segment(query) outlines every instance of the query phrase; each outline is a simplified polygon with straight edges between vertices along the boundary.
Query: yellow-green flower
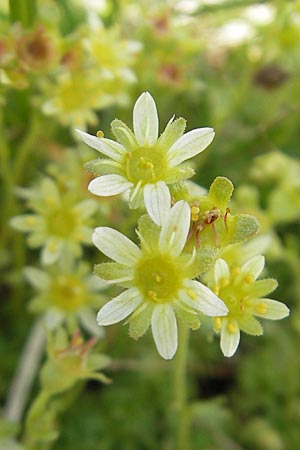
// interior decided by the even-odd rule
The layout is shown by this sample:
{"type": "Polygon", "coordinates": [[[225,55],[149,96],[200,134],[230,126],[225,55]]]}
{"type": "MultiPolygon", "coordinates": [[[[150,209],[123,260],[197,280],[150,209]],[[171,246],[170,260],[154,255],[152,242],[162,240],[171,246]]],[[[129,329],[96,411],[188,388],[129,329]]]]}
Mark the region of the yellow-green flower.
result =
{"type": "Polygon", "coordinates": [[[218,317],[214,319],[214,330],[221,333],[221,341],[220,343],[223,354],[228,357],[232,356],[236,352],[240,339],[240,330],[252,335],[258,336],[263,334],[263,329],[260,323],[255,317],[259,317],[267,319],[276,320],[282,319],[289,315],[289,309],[285,304],[265,297],[277,287],[277,281],[274,279],[267,279],[257,280],[264,267],[265,261],[263,256],[259,255],[252,258],[246,262],[240,267],[236,265],[229,266],[225,260],[220,258],[216,262],[214,269],[214,280],[211,286],[214,291],[224,302],[228,308],[228,314],[224,317],[218,317]]]}
{"type": "Polygon", "coordinates": [[[110,325],[118,322],[130,316],[130,336],[136,339],[145,333],[151,324],[152,332],[157,349],[161,356],[166,359],[171,359],[175,354],[177,347],[177,326],[176,315],[186,320],[189,326],[194,329],[198,328],[200,324],[198,318],[200,312],[209,316],[224,316],[228,310],[222,301],[208,288],[198,281],[192,280],[197,274],[193,265],[195,254],[184,254],[183,252],[190,226],[190,207],[185,201],[179,201],[172,208],[165,219],[161,228],[156,225],[146,216],[140,221],[138,234],[141,241],[141,248],[117,231],[106,227],[97,228],[93,236],[93,241],[97,248],[110,258],[116,261],[97,265],[95,269],[97,274],[110,283],[120,284],[128,289],[102,307],[98,313],[97,320],[100,325],[110,325]]]}
{"type": "Polygon", "coordinates": [[[93,335],[101,335],[101,329],[96,324],[93,311],[100,306],[106,298],[100,293],[105,286],[95,275],[90,275],[90,271],[87,265],[82,263],[77,266],[73,263],[67,265],[67,267],[65,262],[58,267],[52,267],[46,271],[41,270],[34,267],[26,267],[24,270],[25,277],[37,292],[30,302],[29,307],[31,311],[36,314],[43,314],[47,326],[51,329],[55,328],[63,322],[67,323],[71,329],[77,328],[79,323],[93,335]]]}
{"type": "Polygon", "coordinates": [[[144,92],[136,101],[133,111],[133,127],[134,133],[121,121],[116,119],[112,123],[112,131],[118,142],[103,137],[101,133],[96,136],[77,130],[84,142],[104,155],[108,158],[94,161],[89,166],[92,171],[101,175],[93,180],[89,185],[89,190],[96,195],[103,196],[109,196],[119,194],[126,191],[130,191],[129,203],[131,208],[136,208],[144,202],[148,213],[154,222],[159,225],[163,223],[164,219],[170,208],[171,198],[168,186],[193,175],[193,170],[182,163],[203,151],[213,140],[214,132],[212,128],[198,128],[183,134],[187,123],[182,117],[176,120],[172,117],[160,137],[158,138],[159,124],[156,106],[153,98],[148,92],[144,92]]]}
{"type": "Polygon", "coordinates": [[[27,241],[29,246],[33,248],[43,247],[41,257],[43,264],[51,264],[59,260],[63,253],[67,252],[75,256],[81,256],[81,244],[91,244],[92,227],[90,227],[91,219],[97,208],[95,200],[89,199],[78,201],[78,193],[68,190],[69,191],[60,190],[55,182],[50,178],[45,178],[37,188],[22,191],[24,196],[28,198],[28,205],[34,212],[18,216],[11,219],[11,225],[17,230],[29,233],[27,241]]]}

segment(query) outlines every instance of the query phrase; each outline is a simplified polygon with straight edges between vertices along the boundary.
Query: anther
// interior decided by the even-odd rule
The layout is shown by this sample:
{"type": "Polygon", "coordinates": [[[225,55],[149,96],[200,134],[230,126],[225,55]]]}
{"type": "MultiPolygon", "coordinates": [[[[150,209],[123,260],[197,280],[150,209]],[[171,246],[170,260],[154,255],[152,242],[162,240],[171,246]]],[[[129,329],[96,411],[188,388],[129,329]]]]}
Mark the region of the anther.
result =
{"type": "Polygon", "coordinates": [[[162,276],[157,273],[155,274],[154,275],[154,279],[156,282],[157,283],[161,283],[162,279],[162,276]]]}
{"type": "Polygon", "coordinates": [[[249,274],[244,277],[244,281],[248,284],[250,284],[254,282],[254,277],[250,274],[249,274]]]}
{"type": "Polygon", "coordinates": [[[99,138],[103,138],[104,136],[104,132],[100,130],[98,132],[97,130],[96,136],[99,138]]]}
{"type": "Polygon", "coordinates": [[[222,323],[222,319],[219,317],[215,317],[213,321],[213,324],[215,331],[219,331],[221,329],[222,323]]]}
{"type": "Polygon", "coordinates": [[[151,290],[150,289],[147,293],[147,294],[152,300],[157,301],[157,293],[155,291],[151,290]]]}

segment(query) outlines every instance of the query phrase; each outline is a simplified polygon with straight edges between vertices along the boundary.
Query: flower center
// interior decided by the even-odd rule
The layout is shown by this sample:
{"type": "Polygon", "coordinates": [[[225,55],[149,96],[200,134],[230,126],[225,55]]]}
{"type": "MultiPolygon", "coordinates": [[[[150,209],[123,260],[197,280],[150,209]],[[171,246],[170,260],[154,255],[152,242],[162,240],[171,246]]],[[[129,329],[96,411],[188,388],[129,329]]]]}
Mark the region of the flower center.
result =
{"type": "Polygon", "coordinates": [[[156,256],[158,257],[146,258],[141,260],[136,269],[135,278],[136,284],[146,298],[157,303],[165,303],[174,299],[181,285],[182,280],[182,276],[178,267],[164,256],[156,256]]]}
{"type": "Polygon", "coordinates": [[[138,148],[130,152],[126,153],[126,173],[128,180],[137,183],[141,180],[144,184],[148,183],[152,183],[162,179],[166,168],[166,160],[163,153],[160,148],[154,147],[148,148],[138,148]]]}
{"type": "Polygon", "coordinates": [[[78,224],[78,220],[77,216],[74,212],[66,210],[55,210],[50,213],[47,218],[47,229],[49,234],[65,238],[71,235],[78,224]]]}
{"type": "Polygon", "coordinates": [[[60,275],[55,281],[52,286],[51,293],[51,303],[55,306],[62,310],[69,311],[73,311],[77,309],[83,305],[87,303],[88,299],[87,293],[85,287],[80,280],[75,277],[71,275],[60,275]]]}

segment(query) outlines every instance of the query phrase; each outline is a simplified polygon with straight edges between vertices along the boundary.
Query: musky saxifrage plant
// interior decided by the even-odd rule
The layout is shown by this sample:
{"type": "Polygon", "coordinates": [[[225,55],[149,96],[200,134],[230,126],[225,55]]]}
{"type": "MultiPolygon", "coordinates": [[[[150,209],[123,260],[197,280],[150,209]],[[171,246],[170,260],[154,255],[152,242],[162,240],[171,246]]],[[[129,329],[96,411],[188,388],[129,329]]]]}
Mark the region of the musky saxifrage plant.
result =
{"type": "MultiPolygon", "coordinates": [[[[133,133],[124,123],[117,119],[112,122],[112,130],[118,142],[103,137],[103,132],[98,132],[96,136],[77,130],[83,141],[103,154],[108,159],[97,159],[87,164],[87,168],[98,176],[89,185],[89,191],[100,196],[110,196],[129,191],[129,204],[131,208],[145,207],[147,214],[140,218],[137,231],[141,248],[113,228],[97,227],[93,235],[93,242],[101,252],[116,262],[99,263],[95,268],[97,275],[108,283],[122,285],[126,290],[103,306],[98,313],[97,320],[100,325],[111,325],[128,317],[131,336],[136,339],[143,335],[151,325],[153,337],[160,355],[166,359],[172,359],[177,349],[177,319],[190,328],[196,329],[200,326],[199,313],[215,317],[214,325],[215,331],[221,330],[221,347],[225,356],[233,356],[239,342],[239,328],[249,333],[257,322],[253,315],[276,319],[285,317],[289,312],[285,305],[271,300],[258,301],[259,292],[255,298],[245,298],[236,293],[236,283],[229,284],[230,272],[225,260],[217,259],[219,253],[229,246],[237,246],[257,232],[257,222],[253,217],[245,215],[232,216],[227,205],[233,189],[229,180],[219,177],[212,185],[208,195],[195,199],[183,182],[195,172],[183,162],[204,150],[215,136],[212,128],[198,128],[183,135],[186,124],[184,119],[172,117],[162,135],[158,139],[158,118],[155,102],[149,93],[145,92],[137,99],[133,112],[133,133]],[[214,292],[195,278],[214,266],[215,260],[214,292]],[[201,246],[201,241],[204,236],[205,258],[201,246]],[[203,261],[206,257],[208,264],[204,269],[203,261]],[[232,299],[236,300],[233,308],[232,299]]],[[[251,276],[251,282],[246,280],[246,284],[252,284],[260,273],[261,258],[243,265],[241,283],[251,276]]],[[[250,334],[261,334],[261,326],[259,331],[255,330],[250,334]]]]}

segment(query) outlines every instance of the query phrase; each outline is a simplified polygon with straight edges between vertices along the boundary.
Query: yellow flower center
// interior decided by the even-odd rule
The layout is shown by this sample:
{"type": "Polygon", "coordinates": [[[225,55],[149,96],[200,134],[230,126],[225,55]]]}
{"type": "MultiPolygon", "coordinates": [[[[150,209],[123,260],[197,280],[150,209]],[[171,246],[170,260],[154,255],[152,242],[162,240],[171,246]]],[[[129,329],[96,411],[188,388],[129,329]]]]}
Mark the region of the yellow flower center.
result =
{"type": "Polygon", "coordinates": [[[144,184],[148,183],[152,183],[162,179],[167,166],[165,157],[161,149],[154,147],[148,148],[138,148],[130,152],[126,153],[126,173],[128,180],[136,184],[140,181],[144,184]]]}
{"type": "Polygon", "coordinates": [[[62,310],[69,311],[73,311],[79,308],[88,302],[88,294],[84,285],[81,280],[77,278],[73,275],[59,275],[55,280],[52,286],[50,294],[51,296],[51,303],[55,306],[62,310]]]}
{"type": "Polygon", "coordinates": [[[51,211],[47,218],[47,230],[50,235],[52,235],[64,238],[71,236],[78,224],[78,215],[74,211],[66,209],[60,209],[51,211]]]}
{"type": "Polygon", "coordinates": [[[182,282],[182,275],[179,268],[174,262],[169,260],[166,256],[159,256],[146,258],[142,259],[136,268],[135,279],[136,284],[144,296],[149,300],[159,303],[165,303],[174,299],[182,282]]]}

